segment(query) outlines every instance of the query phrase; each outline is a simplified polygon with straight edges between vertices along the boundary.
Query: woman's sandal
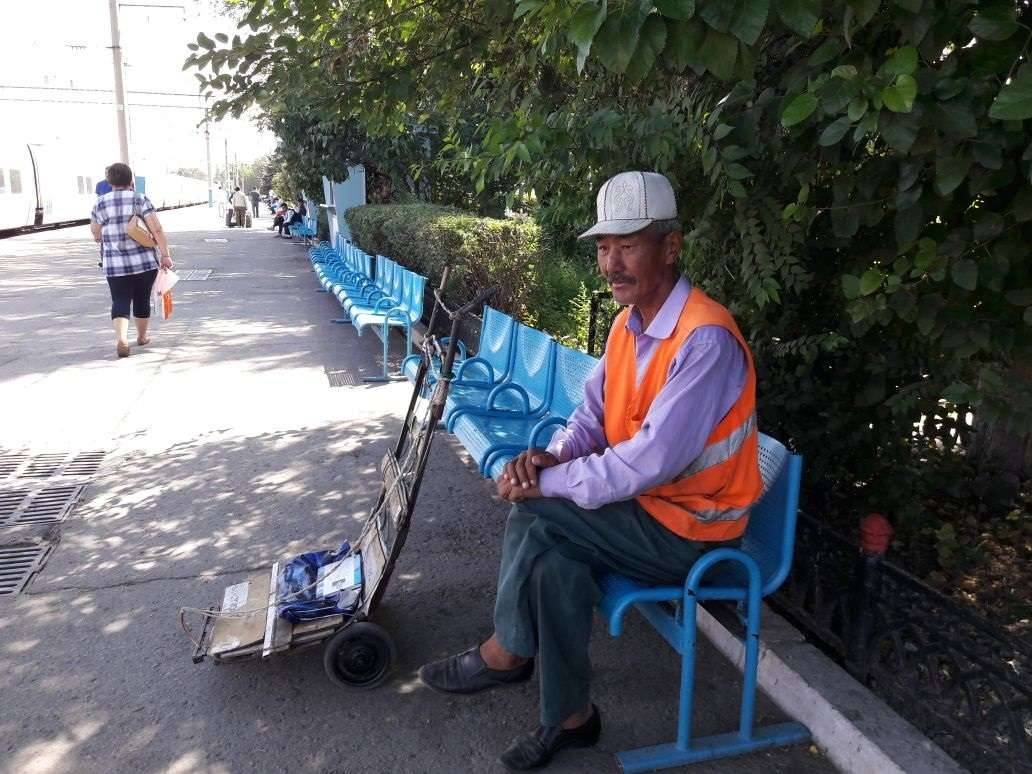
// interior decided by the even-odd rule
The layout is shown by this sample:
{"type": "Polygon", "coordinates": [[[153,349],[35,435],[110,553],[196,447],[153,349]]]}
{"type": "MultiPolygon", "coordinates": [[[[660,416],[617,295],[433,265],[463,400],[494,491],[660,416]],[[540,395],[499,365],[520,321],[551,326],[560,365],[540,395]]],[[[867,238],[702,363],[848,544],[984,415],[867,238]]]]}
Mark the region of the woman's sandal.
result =
{"type": "Polygon", "coordinates": [[[130,356],[130,348],[128,344],[116,343],[116,350],[118,357],[122,358],[130,356]]]}

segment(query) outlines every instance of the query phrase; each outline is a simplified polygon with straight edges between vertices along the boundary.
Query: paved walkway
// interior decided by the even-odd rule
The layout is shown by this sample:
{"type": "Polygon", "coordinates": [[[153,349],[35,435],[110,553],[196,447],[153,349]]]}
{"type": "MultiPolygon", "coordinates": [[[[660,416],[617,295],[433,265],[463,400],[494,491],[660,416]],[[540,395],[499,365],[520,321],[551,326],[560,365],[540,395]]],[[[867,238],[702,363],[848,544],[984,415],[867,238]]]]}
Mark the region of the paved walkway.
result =
{"type": "MultiPolygon", "coordinates": [[[[302,550],[334,547],[342,537],[355,536],[377,487],[376,463],[397,430],[410,393],[406,384],[362,385],[360,376],[378,371],[379,339],[328,322],[338,311],[331,298],[317,293],[303,249],[260,228],[244,232],[221,228],[206,207],[163,214],[179,269],[214,269],[210,279],[179,284],[173,320],[155,323],[153,344],[117,361],[111,339],[107,288],[95,265],[96,249],[84,228],[0,241],[0,448],[33,453],[105,450],[104,463],[69,518],[55,528],[0,528],[0,544],[30,540],[56,545],[44,569],[20,596],[0,598],[0,772],[482,772],[500,770],[495,758],[511,738],[536,723],[536,691],[532,685],[469,699],[443,697],[426,690],[415,677],[418,665],[476,641],[488,631],[500,537],[506,510],[448,435],[438,437],[406,549],[376,619],[391,631],[399,646],[399,667],[389,684],[369,693],[343,693],[324,678],[318,649],[270,661],[216,667],[190,663],[191,646],[176,626],[177,607],[214,604],[225,586],[302,550]]],[[[593,648],[605,731],[598,750],[563,755],[550,771],[616,772],[612,751],[673,738],[679,665],[667,647],[642,622],[633,619],[624,638],[612,641],[599,626],[593,648]]],[[[739,673],[710,648],[701,648],[697,733],[711,733],[735,727],[739,673]]],[[[829,763],[805,746],[692,768],[697,772],[830,771],[829,763]]],[[[779,718],[780,713],[764,700],[761,719],[779,718]]]]}

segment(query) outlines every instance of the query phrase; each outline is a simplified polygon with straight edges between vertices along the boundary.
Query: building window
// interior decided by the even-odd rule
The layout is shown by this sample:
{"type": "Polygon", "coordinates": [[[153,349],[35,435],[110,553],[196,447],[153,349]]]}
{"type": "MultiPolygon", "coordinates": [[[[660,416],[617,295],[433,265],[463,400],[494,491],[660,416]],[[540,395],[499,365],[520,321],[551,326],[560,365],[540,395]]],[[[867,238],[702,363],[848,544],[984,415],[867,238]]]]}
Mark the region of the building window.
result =
{"type": "Polygon", "coordinates": [[[20,170],[14,169],[9,170],[10,176],[10,189],[12,194],[18,194],[22,193],[22,188],[20,170]]]}
{"type": "Polygon", "coordinates": [[[84,186],[84,180],[83,176],[78,176],[77,179],[78,189],[78,193],[81,195],[85,193],[84,186]]]}
{"type": "Polygon", "coordinates": [[[6,191],[5,174],[3,169],[0,169],[0,193],[5,193],[6,191]]]}

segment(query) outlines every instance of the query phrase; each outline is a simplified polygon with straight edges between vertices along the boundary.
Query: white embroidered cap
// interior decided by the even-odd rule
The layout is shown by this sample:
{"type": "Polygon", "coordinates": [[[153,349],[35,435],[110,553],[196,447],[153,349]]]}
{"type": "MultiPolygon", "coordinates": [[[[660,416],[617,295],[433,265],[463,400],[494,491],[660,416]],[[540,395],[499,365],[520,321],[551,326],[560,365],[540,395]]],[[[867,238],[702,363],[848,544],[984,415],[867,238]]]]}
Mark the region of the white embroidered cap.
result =
{"type": "Polygon", "coordinates": [[[578,237],[578,239],[601,235],[622,235],[636,232],[656,221],[676,219],[678,215],[674,191],[668,179],[662,174],[651,172],[630,171],[620,173],[609,179],[600,189],[597,196],[597,223],[578,237]]]}

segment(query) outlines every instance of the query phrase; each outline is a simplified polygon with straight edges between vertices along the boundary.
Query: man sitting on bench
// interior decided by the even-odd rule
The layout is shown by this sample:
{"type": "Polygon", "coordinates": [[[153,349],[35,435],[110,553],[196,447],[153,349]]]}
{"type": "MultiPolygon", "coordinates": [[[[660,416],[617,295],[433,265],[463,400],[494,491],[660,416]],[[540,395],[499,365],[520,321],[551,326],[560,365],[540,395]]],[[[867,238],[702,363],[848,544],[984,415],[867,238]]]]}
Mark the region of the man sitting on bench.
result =
{"type": "Polygon", "coordinates": [[[585,399],[545,449],[530,449],[508,463],[497,485],[499,495],[513,503],[505,529],[494,615],[494,633],[478,647],[422,667],[419,676],[429,687],[448,693],[469,694],[530,679],[536,658],[540,688],[540,727],[514,741],[500,759],[509,770],[543,767],[560,748],[594,746],[601,732],[599,709],[589,701],[590,671],[588,648],[594,607],[601,597],[597,575],[614,571],[646,584],[680,584],[702,552],[739,538],[745,530],[749,508],[762,495],[755,416],[755,374],[749,349],[730,313],[678,273],[683,238],[672,187],[662,174],[635,171],[618,174],[603,185],[597,196],[598,223],[579,237],[595,237],[598,265],[617,302],[627,306],[613,322],[605,355],[585,385],[585,399]]]}

